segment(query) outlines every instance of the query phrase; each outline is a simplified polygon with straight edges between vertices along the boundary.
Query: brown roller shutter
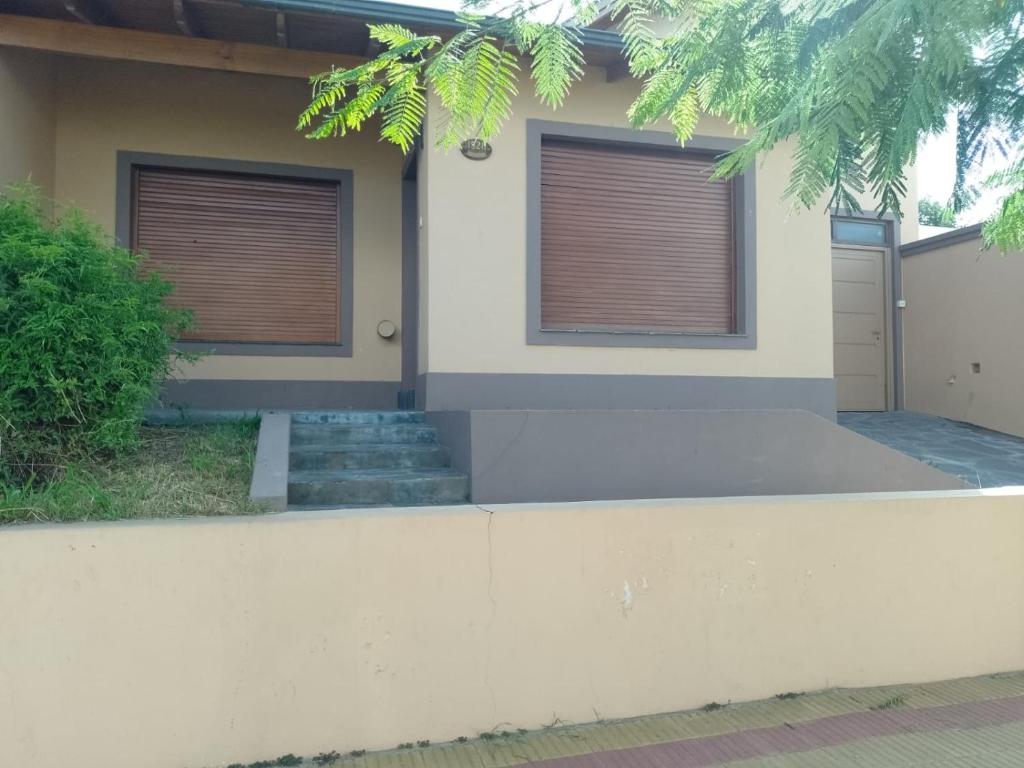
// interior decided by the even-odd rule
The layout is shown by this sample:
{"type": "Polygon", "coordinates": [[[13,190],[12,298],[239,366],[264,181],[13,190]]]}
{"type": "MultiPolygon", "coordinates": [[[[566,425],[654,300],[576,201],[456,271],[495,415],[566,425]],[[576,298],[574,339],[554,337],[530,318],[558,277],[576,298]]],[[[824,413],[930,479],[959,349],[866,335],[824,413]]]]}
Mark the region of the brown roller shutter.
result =
{"type": "Polygon", "coordinates": [[[175,169],[141,168],[135,170],[133,248],[147,253],[146,263],[176,285],[170,302],[194,310],[195,326],[184,338],[192,340],[234,342],[340,343],[339,187],[338,183],[175,169]]]}
{"type": "Polygon", "coordinates": [[[608,330],[716,333],[735,333],[735,292],[734,197],[732,182],[708,181],[714,162],[708,155],[681,151],[625,147],[545,139],[542,143],[542,325],[548,329],[608,330]]]}

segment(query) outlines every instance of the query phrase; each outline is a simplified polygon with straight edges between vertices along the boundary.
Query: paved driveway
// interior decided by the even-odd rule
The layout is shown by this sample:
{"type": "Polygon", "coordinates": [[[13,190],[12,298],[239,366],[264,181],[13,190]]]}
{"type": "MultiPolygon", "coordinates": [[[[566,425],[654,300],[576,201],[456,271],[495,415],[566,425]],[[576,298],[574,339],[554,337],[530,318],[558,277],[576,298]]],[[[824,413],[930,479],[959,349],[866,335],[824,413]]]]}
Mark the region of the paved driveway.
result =
{"type": "Polygon", "coordinates": [[[1024,485],[1024,439],[966,424],[910,411],[898,411],[885,413],[841,413],[838,420],[841,425],[961,479],[974,487],[998,487],[1010,485],[1024,485]]]}

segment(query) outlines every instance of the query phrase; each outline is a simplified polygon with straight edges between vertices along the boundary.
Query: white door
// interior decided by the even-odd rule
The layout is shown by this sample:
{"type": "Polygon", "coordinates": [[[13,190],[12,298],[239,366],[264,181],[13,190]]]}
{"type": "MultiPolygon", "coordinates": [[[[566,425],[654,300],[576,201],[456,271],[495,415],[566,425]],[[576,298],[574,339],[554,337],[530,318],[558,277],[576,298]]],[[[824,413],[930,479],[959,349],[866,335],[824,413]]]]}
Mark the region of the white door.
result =
{"type": "Polygon", "coordinates": [[[885,273],[886,249],[852,248],[836,245],[832,251],[834,356],[834,368],[837,391],[837,406],[839,411],[883,411],[887,409],[888,396],[888,345],[885,273]]]}

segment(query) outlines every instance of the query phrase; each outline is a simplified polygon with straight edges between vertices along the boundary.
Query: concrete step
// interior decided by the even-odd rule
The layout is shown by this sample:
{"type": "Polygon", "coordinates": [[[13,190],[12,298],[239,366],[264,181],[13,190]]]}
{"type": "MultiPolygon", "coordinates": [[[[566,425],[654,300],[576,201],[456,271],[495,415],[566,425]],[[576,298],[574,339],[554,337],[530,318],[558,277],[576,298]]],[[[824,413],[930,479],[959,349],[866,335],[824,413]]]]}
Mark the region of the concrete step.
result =
{"type": "Polygon", "coordinates": [[[429,444],[438,442],[436,428],[431,425],[415,423],[381,424],[313,424],[293,423],[291,431],[291,445],[297,447],[309,446],[336,447],[345,444],[366,444],[399,443],[429,444]]]}
{"type": "Polygon", "coordinates": [[[361,469],[357,470],[302,470],[289,472],[288,489],[289,504],[297,506],[322,506],[335,504],[341,506],[364,505],[433,505],[466,503],[468,492],[468,477],[453,469],[361,469]]]}
{"type": "Polygon", "coordinates": [[[330,446],[299,446],[290,452],[290,470],[335,469],[362,469],[447,468],[450,463],[450,450],[444,446],[433,444],[384,443],[380,444],[341,444],[330,446]]]}
{"type": "Polygon", "coordinates": [[[383,424],[400,424],[421,423],[425,422],[425,414],[421,411],[312,411],[296,412],[292,414],[292,424],[360,424],[364,425],[383,424]]]}

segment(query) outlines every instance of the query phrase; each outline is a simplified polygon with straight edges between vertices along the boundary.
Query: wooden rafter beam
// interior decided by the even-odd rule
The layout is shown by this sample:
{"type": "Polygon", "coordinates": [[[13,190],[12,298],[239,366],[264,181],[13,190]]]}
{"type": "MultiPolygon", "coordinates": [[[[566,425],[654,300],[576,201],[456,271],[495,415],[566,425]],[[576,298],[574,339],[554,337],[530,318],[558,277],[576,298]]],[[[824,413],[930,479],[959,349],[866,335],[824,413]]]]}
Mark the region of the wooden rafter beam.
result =
{"type": "Polygon", "coordinates": [[[187,2],[187,0],[172,0],[173,11],[176,24],[183,34],[192,37],[202,36],[202,28],[194,9],[187,2]]]}
{"type": "Polygon", "coordinates": [[[67,12],[79,21],[87,24],[98,25],[106,24],[110,23],[109,15],[105,9],[98,5],[95,0],[64,0],[64,7],[67,12]]]}
{"type": "Polygon", "coordinates": [[[333,66],[351,68],[363,63],[364,59],[351,55],[283,49],[271,46],[236,43],[68,22],[32,17],[0,14],[0,46],[33,49],[103,59],[136,61],[233,72],[303,78],[328,70],[333,66]]]}
{"type": "Polygon", "coordinates": [[[284,48],[288,48],[289,39],[287,18],[285,13],[280,11],[276,13],[276,35],[277,45],[284,48]]]}

